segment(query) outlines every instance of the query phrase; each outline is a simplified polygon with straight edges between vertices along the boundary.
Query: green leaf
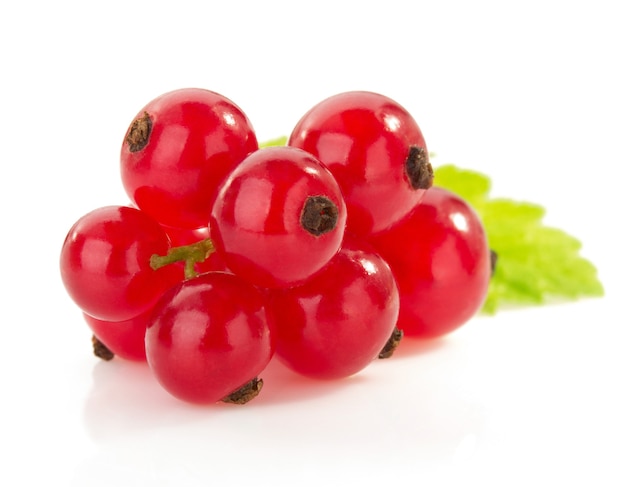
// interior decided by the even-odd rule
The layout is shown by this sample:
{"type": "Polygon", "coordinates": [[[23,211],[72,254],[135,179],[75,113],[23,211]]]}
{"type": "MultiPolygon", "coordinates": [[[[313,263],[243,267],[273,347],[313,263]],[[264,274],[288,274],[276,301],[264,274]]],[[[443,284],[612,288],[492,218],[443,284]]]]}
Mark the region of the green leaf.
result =
{"type": "Polygon", "coordinates": [[[459,168],[453,165],[444,165],[437,168],[435,172],[435,182],[438,186],[446,188],[461,196],[474,207],[482,205],[491,188],[491,182],[489,178],[481,173],[459,168]]]}
{"type": "Polygon", "coordinates": [[[282,137],[278,137],[259,143],[259,148],[278,146],[282,146],[286,145],[288,138],[287,136],[280,136],[282,137]]]}
{"type": "Polygon", "coordinates": [[[604,292],[595,267],[591,262],[580,255],[581,242],[564,231],[543,225],[545,209],[538,204],[510,199],[490,197],[491,181],[486,175],[449,164],[435,168],[435,184],[453,191],[462,197],[477,211],[485,227],[490,246],[498,255],[497,263],[483,308],[483,312],[492,314],[505,305],[521,306],[542,304],[550,300],[560,299],[573,300],[583,297],[602,296],[604,292]]]}

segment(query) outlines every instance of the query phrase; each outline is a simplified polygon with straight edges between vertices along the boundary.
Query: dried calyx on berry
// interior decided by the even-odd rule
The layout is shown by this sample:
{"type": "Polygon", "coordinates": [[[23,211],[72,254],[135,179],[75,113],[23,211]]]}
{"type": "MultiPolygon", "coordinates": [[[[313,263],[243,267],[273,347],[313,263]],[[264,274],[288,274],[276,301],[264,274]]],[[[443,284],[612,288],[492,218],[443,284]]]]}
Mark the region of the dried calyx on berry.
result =
{"type": "Polygon", "coordinates": [[[152,120],[148,112],[144,112],[142,116],[134,120],[130,127],[124,141],[127,143],[130,152],[137,152],[143,149],[148,143],[152,129],[152,120]]]}
{"type": "Polygon", "coordinates": [[[338,210],[336,205],[328,198],[324,196],[312,196],[307,198],[302,212],[301,221],[302,227],[314,236],[318,236],[333,230],[336,226],[338,217],[338,210]]]}
{"type": "Polygon", "coordinates": [[[259,395],[263,385],[263,380],[259,378],[254,378],[243,386],[222,399],[221,402],[241,405],[245,404],[259,395]]]}
{"type": "Polygon", "coordinates": [[[94,335],[92,335],[93,352],[95,356],[105,361],[109,361],[113,359],[115,355],[109,348],[105,345],[94,335]]]}
{"type": "Polygon", "coordinates": [[[427,150],[422,147],[416,146],[411,146],[409,149],[409,154],[406,160],[405,165],[406,172],[410,183],[413,189],[427,189],[432,186],[434,178],[434,172],[429,160],[429,156],[427,150]]]}
{"type": "Polygon", "coordinates": [[[389,339],[383,348],[380,352],[378,356],[379,359],[384,359],[389,358],[392,356],[399,345],[404,335],[403,331],[395,327],[389,339]]]}

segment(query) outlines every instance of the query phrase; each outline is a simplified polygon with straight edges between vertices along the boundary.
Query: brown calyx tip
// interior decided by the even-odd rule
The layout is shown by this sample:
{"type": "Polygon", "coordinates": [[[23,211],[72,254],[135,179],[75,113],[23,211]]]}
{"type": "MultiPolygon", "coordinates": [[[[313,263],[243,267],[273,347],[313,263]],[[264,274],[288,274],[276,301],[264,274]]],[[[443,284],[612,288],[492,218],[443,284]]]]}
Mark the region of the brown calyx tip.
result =
{"type": "Polygon", "coordinates": [[[383,359],[390,358],[393,354],[399,345],[404,335],[403,331],[395,327],[389,339],[381,351],[378,356],[379,359],[383,359]]]}
{"type": "Polygon", "coordinates": [[[108,361],[112,360],[114,357],[114,353],[109,349],[94,335],[92,337],[93,352],[95,356],[103,360],[108,361]]]}
{"type": "Polygon", "coordinates": [[[319,236],[332,230],[336,227],[338,216],[338,208],[330,199],[325,196],[309,196],[306,201],[301,214],[301,223],[302,227],[314,236],[319,236]]]}
{"type": "Polygon", "coordinates": [[[498,255],[496,251],[492,249],[490,249],[490,264],[491,275],[492,277],[495,272],[496,268],[497,267],[498,255]]]}
{"type": "Polygon", "coordinates": [[[259,378],[254,378],[243,386],[222,399],[222,402],[227,403],[243,405],[258,396],[263,386],[263,380],[259,378]]]}
{"type": "Polygon", "coordinates": [[[413,189],[427,189],[431,187],[433,183],[434,175],[433,169],[429,161],[429,154],[425,148],[417,146],[411,146],[409,149],[409,154],[405,163],[405,169],[411,185],[413,189]]]}
{"type": "Polygon", "coordinates": [[[128,145],[129,152],[137,152],[143,149],[148,143],[152,129],[152,120],[150,116],[147,112],[144,112],[142,116],[136,119],[131,125],[126,136],[125,141],[128,145]]]}

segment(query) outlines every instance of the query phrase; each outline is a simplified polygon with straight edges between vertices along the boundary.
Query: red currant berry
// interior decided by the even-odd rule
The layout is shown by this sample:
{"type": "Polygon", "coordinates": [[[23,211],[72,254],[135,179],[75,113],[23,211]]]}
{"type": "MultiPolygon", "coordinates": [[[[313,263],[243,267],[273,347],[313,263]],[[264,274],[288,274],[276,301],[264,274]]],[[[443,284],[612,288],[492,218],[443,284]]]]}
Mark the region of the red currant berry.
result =
{"type": "Polygon", "coordinates": [[[242,110],[231,101],[219,94],[204,89],[186,88],[163,94],[146,105],[139,113],[128,129],[121,150],[121,175],[124,187],[134,204],[151,215],[161,223],[175,227],[192,228],[206,226],[215,192],[222,179],[248,154],[258,148],[256,137],[250,122],[242,110]]]}
{"type": "Polygon", "coordinates": [[[166,254],[170,246],[169,239],[159,224],[146,214],[137,209],[123,206],[108,206],[93,211],[80,218],[69,231],[61,249],[60,264],[61,277],[68,293],[82,311],[95,318],[106,321],[121,321],[133,318],[151,309],[163,292],[181,279],[180,271],[170,267],[154,271],[150,266],[150,257],[154,254],[166,254]]]}
{"type": "Polygon", "coordinates": [[[396,324],[399,310],[398,290],[392,272],[386,262],[377,254],[362,244],[356,245],[347,241],[340,251],[323,270],[301,286],[287,289],[269,290],[269,307],[277,342],[276,356],[289,367],[298,373],[315,378],[328,379],[347,377],[360,371],[376,358],[391,336],[396,324]]]}
{"type": "Polygon", "coordinates": [[[346,207],[339,188],[331,173],[316,159],[305,151],[290,147],[272,147],[259,150],[248,157],[231,173],[220,190],[213,209],[210,226],[216,249],[221,251],[226,265],[230,270],[257,285],[265,288],[290,286],[303,282],[329,262],[339,249],[343,238],[346,218],[346,207]]]}
{"type": "Polygon", "coordinates": [[[97,343],[104,345],[111,354],[127,360],[136,361],[146,361],[145,344],[145,333],[152,309],[136,317],[126,320],[118,322],[114,322],[99,320],[86,314],[82,314],[87,324],[92,331],[97,342],[95,342],[94,351],[98,357],[98,347],[97,343]]]}
{"type": "Polygon", "coordinates": [[[146,352],[148,364],[162,386],[175,397],[193,403],[214,403],[222,400],[245,385],[256,379],[270,361],[274,348],[273,339],[268,327],[264,297],[255,287],[232,274],[213,272],[185,281],[167,292],[156,307],[153,319],[146,330],[146,352]]]}
{"type": "Polygon", "coordinates": [[[347,230],[356,235],[366,235],[384,230],[407,215],[423,197],[425,189],[431,186],[433,175],[424,138],[416,122],[406,109],[387,97],[371,92],[355,91],[338,94],[326,99],[312,108],[300,119],[289,138],[288,145],[304,149],[312,154],[328,167],[339,183],[348,208],[347,230]]]}
{"type": "Polygon", "coordinates": [[[410,215],[397,225],[383,233],[373,236],[370,241],[392,268],[399,286],[401,303],[398,327],[408,336],[428,338],[447,334],[467,322],[480,308],[486,296],[491,274],[490,252],[484,228],[480,219],[473,209],[461,198],[447,190],[434,186],[427,191],[422,201],[410,215]]]}

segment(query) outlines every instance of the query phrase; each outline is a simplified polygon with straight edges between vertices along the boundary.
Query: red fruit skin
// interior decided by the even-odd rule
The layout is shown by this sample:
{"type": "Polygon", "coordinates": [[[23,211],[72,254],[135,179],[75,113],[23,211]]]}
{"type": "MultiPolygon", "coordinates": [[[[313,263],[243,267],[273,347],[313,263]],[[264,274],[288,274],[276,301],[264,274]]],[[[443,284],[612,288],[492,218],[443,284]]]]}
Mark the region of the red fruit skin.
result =
{"type": "Polygon", "coordinates": [[[397,326],[408,336],[420,338],[434,338],[450,333],[468,321],[482,307],[488,288],[491,274],[489,246],[483,225],[478,215],[463,199],[449,191],[438,187],[431,187],[426,193],[422,201],[408,217],[389,230],[373,237],[369,240],[393,270],[400,292],[400,312],[397,326]]]}
{"type": "Polygon", "coordinates": [[[159,224],[141,210],[123,206],[107,206],[92,211],[80,218],[70,229],[62,246],[60,258],[61,278],[69,295],[82,311],[97,319],[116,322],[131,319],[151,309],[163,292],[180,280],[180,272],[170,266],[154,271],[150,266],[150,257],[154,254],[165,255],[170,247],[169,239],[159,224]]]}
{"type": "Polygon", "coordinates": [[[317,379],[337,379],[347,377],[361,371],[378,356],[394,330],[399,310],[399,293],[391,270],[384,260],[367,246],[346,242],[340,251],[323,270],[301,286],[269,291],[269,308],[277,343],[276,356],[290,368],[300,374],[317,379]]]}
{"type": "Polygon", "coordinates": [[[359,236],[364,236],[384,230],[407,215],[423,196],[425,189],[413,189],[406,171],[405,165],[411,146],[419,147],[428,155],[424,137],[414,118],[394,100],[379,94],[365,91],[352,91],[331,96],[310,109],[297,123],[288,139],[288,145],[306,150],[327,166],[336,178],[342,190],[348,209],[347,231],[359,236]]]}
{"type": "Polygon", "coordinates": [[[156,307],[146,332],[146,352],[148,364],[159,382],[170,394],[184,401],[200,404],[208,404],[218,402],[260,374],[270,361],[274,351],[274,341],[268,325],[264,296],[253,286],[233,274],[218,272],[204,274],[179,284],[166,293],[156,307]]]}
{"type": "Polygon", "coordinates": [[[230,100],[219,94],[208,90],[193,88],[185,88],[163,94],[150,102],[137,114],[135,120],[147,113],[152,121],[152,129],[147,145],[142,149],[132,153],[126,139],[121,148],[121,177],[125,189],[134,204],[151,215],[161,223],[169,226],[193,229],[207,225],[211,206],[217,188],[226,175],[248,154],[259,147],[252,125],[242,110],[230,100]]]}
{"type": "Polygon", "coordinates": [[[201,227],[194,229],[180,228],[163,225],[161,225],[170,239],[172,247],[182,246],[192,244],[208,238],[210,238],[210,232],[208,227],[201,227]]]}
{"type": "Polygon", "coordinates": [[[344,236],[346,217],[346,207],[338,185],[330,172],[311,155],[299,149],[288,147],[269,147],[257,151],[244,160],[227,178],[220,190],[213,209],[210,226],[215,245],[229,270],[260,287],[269,288],[293,286],[303,282],[329,262],[339,249],[344,236]],[[320,235],[313,235],[302,226],[301,218],[306,201],[310,196],[325,196],[337,207],[337,220],[334,228],[320,235]]]}
{"type": "Polygon", "coordinates": [[[151,316],[151,309],[149,311],[131,319],[119,322],[112,322],[100,320],[83,313],[84,318],[87,324],[93,333],[98,339],[102,343],[112,352],[117,356],[123,359],[131,361],[146,362],[145,343],[145,334],[147,326],[151,316]]]}

